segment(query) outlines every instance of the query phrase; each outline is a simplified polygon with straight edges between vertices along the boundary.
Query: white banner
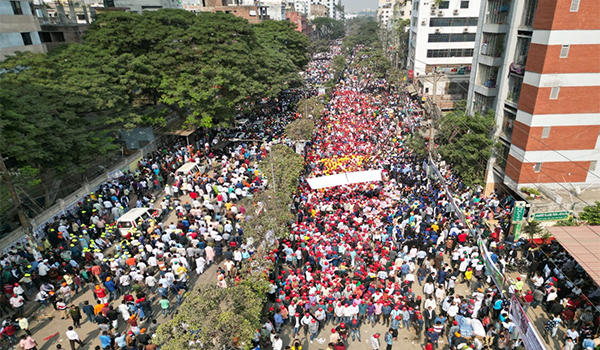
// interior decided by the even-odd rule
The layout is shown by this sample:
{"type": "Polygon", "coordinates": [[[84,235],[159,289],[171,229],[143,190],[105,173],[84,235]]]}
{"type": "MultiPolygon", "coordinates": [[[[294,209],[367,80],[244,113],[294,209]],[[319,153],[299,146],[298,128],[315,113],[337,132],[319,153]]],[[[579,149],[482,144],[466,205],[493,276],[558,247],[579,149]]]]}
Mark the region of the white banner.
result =
{"type": "Polygon", "coordinates": [[[339,174],[314,178],[306,179],[312,189],[318,189],[322,188],[366,182],[375,181],[382,181],[381,168],[380,170],[376,170],[353,172],[339,174]]]}
{"type": "Polygon", "coordinates": [[[373,181],[382,181],[382,176],[381,174],[382,170],[372,170],[370,171],[363,171],[346,173],[347,178],[349,183],[357,183],[373,181]]]}

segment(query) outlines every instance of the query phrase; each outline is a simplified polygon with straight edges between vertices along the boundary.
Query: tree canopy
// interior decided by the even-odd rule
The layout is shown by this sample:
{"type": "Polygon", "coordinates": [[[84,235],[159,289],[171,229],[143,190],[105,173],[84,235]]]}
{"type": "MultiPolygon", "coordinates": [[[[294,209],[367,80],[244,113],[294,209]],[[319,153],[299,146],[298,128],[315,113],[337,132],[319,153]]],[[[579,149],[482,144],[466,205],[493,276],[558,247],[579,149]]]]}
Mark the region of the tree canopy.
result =
{"type": "Polygon", "coordinates": [[[315,27],[315,34],[317,39],[335,40],[344,37],[345,31],[344,23],[341,21],[326,17],[316,17],[312,22],[315,27]]]}
{"type": "Polygon", "coordinates": [[[253,26],[246,20],[230,14],[204,12],[197,14],[183,10],[165,9],[141,14],[130,12],[111,12],[100,14],[86,33],[82,44],[63,45],[45,54],[23,53],[10,57],[0,64],[0,125],[3,137],[0,141],[3,156],[9,158],[8,167],[19,169],[27,166],[38,169],[42,177],[84,171],[96,157],[114,148],[113,140],[108,135],[112,130],[142,126],[165,126],[167,113],[187,118],[186,124],[208,127],[230,124],[240,108],[251,108],[253,102],[266,97],[275,97],[283,90],[303,83],[298,71],[307,63],[308,38],[294,30],[294,25],[286,22],[267,21],[253,26]]]}
{"type": "MultiPolygon", "coordinates": [[[[492,111],[484,115],[477,113],[471,116],[459,109],[456,109],[452,112],[441,117],[439,128],[438,143],[440,144],[438,151],[446,161],[453,165],[454,169],[458,172],[464,182],[469,185],[484,183],[484,176],[488,160],[491,155],[492,147],[494,143],[491,137],[494,125],[494,116],[492,111]]],[[[463,104],[459,104],[459,108],[463,106],[463,104]]]]}
{"type": "Polygon", "coordinates": [[[600,203],[599,201],[595,201],[594,205],[589,205],[585,207],[584,207],[583,211],[579,214],[580,219],[584,220],[590,225],[600,225],[600,203]]]}

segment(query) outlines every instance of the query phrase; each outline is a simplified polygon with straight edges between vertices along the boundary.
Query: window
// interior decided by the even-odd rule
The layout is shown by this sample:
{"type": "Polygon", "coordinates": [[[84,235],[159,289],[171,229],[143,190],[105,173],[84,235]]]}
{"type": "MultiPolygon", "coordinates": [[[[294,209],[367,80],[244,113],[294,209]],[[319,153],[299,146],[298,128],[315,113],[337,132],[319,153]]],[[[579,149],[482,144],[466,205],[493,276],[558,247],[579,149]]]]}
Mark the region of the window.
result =
{"type": "Polygon", "coordinates": [[[473,49],[435,49],[433,50],[427,50],[427,57],[430,58],[457,57],[473,57],[473,49]]]}
{"type": "Polygon", "coordinates": [[[438,8],[441,9],[448,9],[449,7],[450,2],[448,1],[444,1],[440,3],[438,8]]]}
{"type": "Polygon", "coordinates": [[[578,12],[579,6],[579,0],[571,0],[571,3],[570,12],[578,12]]]}
{"type": "Polygon", "coordinates": [[[33,44],[30,33],[21,33],[21,34],[23,41],[24,45],[31,45],[33,44]]]}
{"type": "Polygon", "coordinates": [[[77,17],[78,20],[85,20],[85,15],[81,14],[78,14],[77,17]]]}
{"type": "Polygon", "coordinates": [[[430,18],[430,27],[437,27],[458,26],[462,27],[467,26],[477,26],[478,21],[478,17],[460,17],[446,18],[443,17],[439,18],[430,18]]]}
{"type": "Polygon", "coordinates": [[[460,8],[463,9],[468,9],[469,5],[469,1],[461,1],[460,4],[460,8]]]}
{"type": "Polygon", "coordinates": [[[535,162],[534,168],[534,172],[539,173],[541,170],[542,163],[540,162],[536,163],[535,162]]]}
{"type": "Polygon", "coordinates": [[[20,1],[10,1],[14,15],[23,15],[23,12],[20,1]]]}
{"type": "Polygon", "coordinates": [[[428,42],[475,42],[475,33],[465,33],[467,34],[459,33],[455,33],[453,34],[429,34],[428,42]]]}
{"type": "Polygon", "coordinates": [[[541,138],[548,138],[550,133],[551,128],[550,126],[546,126],[544,127],[543,128],[541,138]]]}
{"type": "Polygon", "coordinates": [[[570,45],[562,45],[562,47],[560,53],[560,58],[567,58],[569,53],[570,45]]]}
{"type": "Polygon", "coordinates": [[[553,87],[551,88],[550,99],[554,100],[558,99],[559,91],[560,91],[560,87],[553,87]]]}

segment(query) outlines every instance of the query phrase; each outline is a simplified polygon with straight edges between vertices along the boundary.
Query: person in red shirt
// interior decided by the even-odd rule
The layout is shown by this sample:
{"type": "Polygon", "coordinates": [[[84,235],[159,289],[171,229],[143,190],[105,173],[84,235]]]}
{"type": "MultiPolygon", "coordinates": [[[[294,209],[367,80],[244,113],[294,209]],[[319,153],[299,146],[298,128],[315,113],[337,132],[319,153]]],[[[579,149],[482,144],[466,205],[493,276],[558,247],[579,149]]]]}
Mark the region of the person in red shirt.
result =
{"type": "Polygon", "coordinates": [[[433,344],[429,341],[427,341],[427,343],[424,347],[423,345],[424,350],[433,350],[433,344]]]}
{"type": "Polygon", "coordinates": [[[7,324],[0,333],[1,336],[9,340],[11,344],[16,344],[18,341],[15,335],[16,331],[16,329],[12,322],[12,318],[7,318],[7,324]]]}
{"type": "Polygon", "coordinates": [[[527,310],[531,304],[531,303],[534,299],[533,296],[532,291],[528,291],[523,298],[524,302],[524,311],[528,311],[527,310]]]}
{"type": "Polygon", "coordinates": [[[106,304],[108,303],[107,293],[105,289],[99,285],[96,285],[94,292],[101,303],[106,304]]]}

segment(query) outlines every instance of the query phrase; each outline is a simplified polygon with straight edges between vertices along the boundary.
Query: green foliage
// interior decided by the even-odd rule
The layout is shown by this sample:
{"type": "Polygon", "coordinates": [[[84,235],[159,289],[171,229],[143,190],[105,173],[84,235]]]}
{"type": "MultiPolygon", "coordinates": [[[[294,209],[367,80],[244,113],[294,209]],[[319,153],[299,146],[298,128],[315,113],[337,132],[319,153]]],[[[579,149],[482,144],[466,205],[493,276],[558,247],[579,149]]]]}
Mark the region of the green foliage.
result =
{"type": "Polygon", "coordinates": [[[453,165],[454,169],[461,177],[464,182],[468,185],[482,184],[488,160],[491,155],[493,140],[489,137],[492,133],[494,125],[494,117],[492,112],[485,115],[477,114],[471,116],[460,110],[457,109],[452,112],[442,117],[439,124],[438,144],[440,144],[438,151],[446,161],[453,165]]]}
{"type": "Polygon", "coordinates": [[[344,23],[341,21],[326,17],[318,17],[313,20],[312,23],[315,27],[314,34],[317,40],[318,39],[333,40],[341,38],[345,36],[345,30],[344,23]]]}
{"type": "Polygon", "coordinates": [[[369,73],[378,78],[383,78],[387,75],[391,68],[391,63],[389,59],[385,53],[379,48],[375,49],[370,47],[368,47],[361,51],[357,65],[360,67],[369,67],[369,73]]]}
{"type": "Polygon", "coordinates": [[[289,57],[298,69],[301,69],[308,63],[309,59],[307,52],[309,44],[309,40],[307,36],[295,30],[296,24],[285,21],[278,21],[268,20],[254,26],[255,32],[259,38],[259,42],[264,46],[278,52],[284,53],[286,57],[289,57]]]}
{"type": "Polygon", "coordinates": [[[568,218],[570,219],[557,221],[555,225],[553,226],[566,227],[579,226],[583,223],[578,220],[572,217],[568,218]]]}
{"type": "Polygon", "coordinates": [[[325,39],[317,39],[319,40],[312,41],[309,46],[308,50],[310,54],[312,54],[320,52],[330,52],[331,48],[329,44],[329,41],[325,39]]]}
{"type": "Polygon", "coordinates": [[[268,283],[261,274],[246,276],[239,285],[234,285],[224,289],[212,284],[201,284],[186,294],[184,303],[178,308],[178,312],[173,318],[159,327],[156,332],[157,336],[153,341],[161,345],[161,349],[168,350],[177,350],[189,348],[190,341],[198,341],[203,345],[199,348],[208,349],[236,348],[243,349],[250,349],[253,335],[255,330],[260,327],[260,317],[266,294],[268,283]]]}
{"type": "Polygon", "coordinates": [[[523,187],[519,190],[524,193],[528,193],[532,194],[536,196],[540,196],[541,194],[542,193],[538,190],[534,188],[531,188],[523,187]]]}
{"type": "Polygon", "coordinates": [[[588,225],[600,225],[600,203],[599,201],[595,201],[594,205],[592,205],[586,206],[583,210],[579,215],[580,219],[584,220],[586,221],[588,225]]]}
{"type": "Polygon", "coordinates": [[[348,34],[344,39],[342,47],[342,52],[349,52],[357,45],[362,45],[374,47],[379,47],[379,23],[372,18],[362,17],[356,18],[348,21],[348,34]]]}
{"type": "Polygon", "coordinates": [[[244,232],[244,236],[246,240],[251,239],[255,242],[265,242],[266,247],[260,246],[259,253],[267,248],[273,248],[274,238],[279,237],[286,237],[289,233],[289,224],[293,221],[294,217],[290,210],[291,197],[289,193],[285,193],[269,189],[255,195],[252,199],[245,199],[243,204],[247,209],[246,220],[240,224],[244,232]]]}
{"type": "Polygon", "coordinates": [[[412,154],[413,154],[420,158],[428,158],[428,149],[426,141],[424,137],[418,132],[409,136],[409,137],[406,141],[406,147],[411,150],[412,154]]]}
{"type": "Polygon", "coordinates": [[[534,220],[530,222],[522,229],[523,233],[527,234],[532,240],[536,236],[541,236],[545,231],[544,227],[542,226],[540,222],[534,220]]]}
{"type": "Polygon", "coordinates": [[[273,171],[275,179],[274,180],[277,192],[291,194],[297,188],[299,173],[303,166],[303,158],[288,146],[281,144],[272,146],[269,156],[264,159],[259,165],[260,168],[263,174],[268,174],[269,182],[274,181],[271,178],[271,171],[273,171]]]}
{"type": "Polygon", "coordinates": [[[310,98],[300,100],[297,104],[296,111],[301,114],[305,117],[312,115],[312,117],[317,119],[320,118],[325,107],[323,102],[322,97],[314,96],[310,98]]]}
{"type": "MultiPolygon", "coordinates": [[[[205,12],[197,14],[182,10],[165,9],[158,11],[146,11],[142,15],[131,12],[110,12],[99,15],[86,33],[83,45],[74,44],[56,49],[46,56],[39,56],[34,75],[46,83],[51,80],[60,81],[65,96],[74,95],[87,103],[79,103],[78,113],[97,112],[96,117],[103,116],[101,125],[129,128],[143,124],[164,126],[166,113],[146,113],[147,109],[140,106],[163,104],[171,108],[171,112],[188,118],[188,124],[207,126],[227,124],[240,105],[265,97],[274,97],[282,90],[302,83],[297,71],[307,63],[308,39],[287,22],[268,21],[255,26],[250,25],[248,21],[230,14],[205,12]]],[[[22,59],[13,59],[4,64],[7,69],[23,66],[22,59]]]]}
{"type": "Polygon", "coordinates": [[[315,125],[312,119],[306,118],[301,118],[294,121],[287,125],[285,129],[287,137],[291,140],[311,140],[313,132],[315,128],[315,125]]]}
{"type": "MultiPolygon", "coordinates": [[[[64,83],[68,78],[57,62],[47,59],[43,54],[20,54],[5,61],[0,67],[7,69],[0,77],[0,127],[3,136],[0,140],[0,147],[4,156],[9,158],[9,162],[14,168],[28,169],[35,168],[41,174],[48,176],[55,172],[59,174],[73,174],[85,171],[93,158],[113,149],[112,140],[99,132],[93,133],[86,130],[89,123],[80,113],[88,110],[97,100],[86,90],[79,90],[64,83]]],[[[94,91],[94,86],[89,87],[94,91]]]]}

